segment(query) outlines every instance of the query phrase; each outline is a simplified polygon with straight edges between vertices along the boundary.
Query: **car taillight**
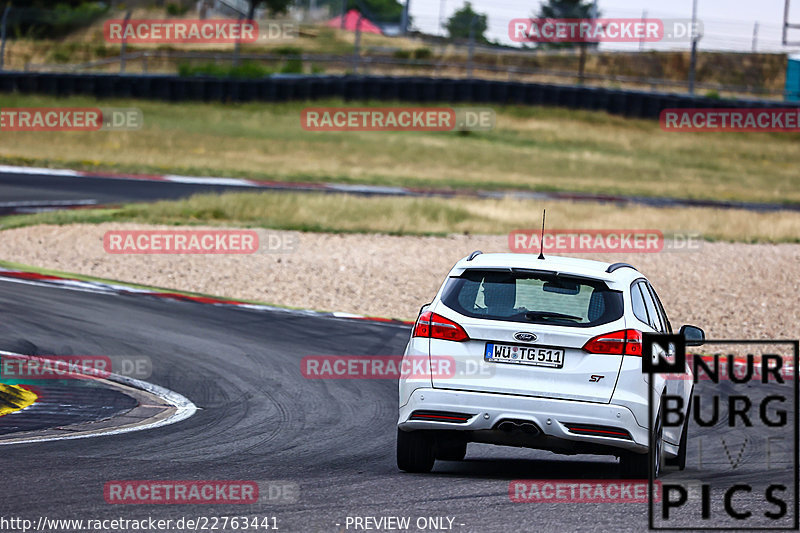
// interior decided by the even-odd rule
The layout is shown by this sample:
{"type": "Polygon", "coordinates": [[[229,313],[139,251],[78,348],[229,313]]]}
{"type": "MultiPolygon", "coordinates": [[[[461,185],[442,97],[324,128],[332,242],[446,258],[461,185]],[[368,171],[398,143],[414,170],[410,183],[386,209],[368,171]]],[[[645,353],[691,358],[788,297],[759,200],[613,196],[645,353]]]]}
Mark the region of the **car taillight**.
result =
{"type": "Polygon", "coordinates": [[[582,348],[589,353],[602,354],[610,354],[642,356],[642,333],[634,329],[628,329],[600,335],[589,340],[582,348]]]}
{"type": "Polygon", "coordinates": [[[415,325],[413,337],[427,337],[445,340],[456,341],[463,341],[469,339],[467,333],[461,326],[454,322],[430,311],[426,311],[420,315],[415,325]]]}

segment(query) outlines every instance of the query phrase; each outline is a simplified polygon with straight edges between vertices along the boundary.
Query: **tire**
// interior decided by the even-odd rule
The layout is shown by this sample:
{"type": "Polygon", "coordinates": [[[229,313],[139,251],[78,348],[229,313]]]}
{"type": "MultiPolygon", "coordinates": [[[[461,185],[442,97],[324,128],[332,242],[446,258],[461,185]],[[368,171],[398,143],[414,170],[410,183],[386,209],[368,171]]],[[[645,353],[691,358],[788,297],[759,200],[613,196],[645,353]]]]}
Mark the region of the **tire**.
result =
{"type": "MultiPolygon", "coordinates": [[[[649,477],[651,465],[650,462],[651,453],[638,454],[631,452],[626,452],[620,456],[620,462],[621,472],[623,476],[633,479],[645,479],[649,477]]],[[[660,477],[663,460],[663,429],[661,412],[660,408],[655,420],[656,426],[653,431],[653,440],[655,444],[655,449],[652,455],[653,459],[652,467],[654,474],[654,479],[660,477]]]]}
{"type": "Polygon", "coordinates": [[[646,479],[649,475],[649,453],[639,454],[631,452],[627,452],[620,456],[620,463],[621,477],[627,479],[646,479]]]}
{"type": "Polygon", "coordinates": [[[687,447],[689,423],[689,420],[691,412],[691,394],[690,396],[689,405],[685,417],[679,447],[678,455],[674,458],[669,458],[665,459],[665,464],[678,467],[680,470],[684,470],[686,465],[687,447]]]}
{"type": "Polygon", "coordinates": [[[446,443],[448,444],[441,443],[437,446],[436,459],[451,461],[461,461],[465,458],[467,450],[467,442],[458,442],[456,443],[446,443]]]}
{"type": "Polygon", "coordinates": [[[420,473],[430,472],[433,467],[435,461],[434,448],[434,443],[428,434],[420,431],[412,431],[408,432],[398,429],[397,434],[397,467],[405,472],[420,473]]]}

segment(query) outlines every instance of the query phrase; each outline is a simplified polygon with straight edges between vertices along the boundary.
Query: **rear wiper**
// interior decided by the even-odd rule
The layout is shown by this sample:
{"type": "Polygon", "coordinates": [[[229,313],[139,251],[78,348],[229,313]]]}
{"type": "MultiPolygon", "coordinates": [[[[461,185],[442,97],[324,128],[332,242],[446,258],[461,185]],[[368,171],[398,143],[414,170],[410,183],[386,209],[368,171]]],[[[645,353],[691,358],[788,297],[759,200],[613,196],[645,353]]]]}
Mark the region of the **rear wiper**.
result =
{"type": "Polygon", "coordinates": [[[550,318],[562,319],[577,320],[582,320],[582,318],[577,316],[570,315],[554,312],[533,311],[525,312],[525,318],[529,320],[536,320],[550,318]]]}

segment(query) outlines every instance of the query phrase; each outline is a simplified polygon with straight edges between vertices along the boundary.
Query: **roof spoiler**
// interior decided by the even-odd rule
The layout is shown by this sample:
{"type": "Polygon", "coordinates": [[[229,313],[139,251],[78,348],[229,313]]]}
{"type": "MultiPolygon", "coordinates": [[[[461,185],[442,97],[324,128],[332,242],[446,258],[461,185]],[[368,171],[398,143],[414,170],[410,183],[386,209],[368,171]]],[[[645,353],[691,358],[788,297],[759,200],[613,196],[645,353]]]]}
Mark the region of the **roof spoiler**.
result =
{"type": "Polygon", "coordinates": [[[617,270],[621,268],[630,268],[634,270],[638,271],[636,268],[631,265],[627,263],[621,262],[616,263],[612,264],[606,269],[606,273],[612,273],[617,270]]]}

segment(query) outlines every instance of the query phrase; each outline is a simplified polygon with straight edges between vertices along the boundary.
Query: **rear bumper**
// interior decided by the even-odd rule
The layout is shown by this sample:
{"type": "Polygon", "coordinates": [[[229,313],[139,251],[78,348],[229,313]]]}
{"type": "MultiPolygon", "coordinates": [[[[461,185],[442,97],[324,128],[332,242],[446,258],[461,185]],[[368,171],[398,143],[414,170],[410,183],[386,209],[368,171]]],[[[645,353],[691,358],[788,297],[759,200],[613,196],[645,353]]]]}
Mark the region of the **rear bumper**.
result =
{"type": "Polygon", "coordinates": [[[611,447],[642,453],[648,450],[648,430],[638,425],[632,411],[625,406],[584,402],[569,400],[549,399],[487,393],[446,390],[429,388],[419,388],[412,393],[407,403],[400,408],[398,427],[403,430],[435,430],[497,433],[496,425],[505,419],[531,421],[541,430],[544,444],[536,447],[551,448],[546,443],[556,440],[571,441],[584,447],[594,445],[607,449],[611,447]],[[605,426],[627,430],[632,439],[571,433],[566,424],[583,424],[591,426],[605,426]],[[439,411],[472,415],[465,423],[425,420],[408,420],[414,411],[439,411]]]}

